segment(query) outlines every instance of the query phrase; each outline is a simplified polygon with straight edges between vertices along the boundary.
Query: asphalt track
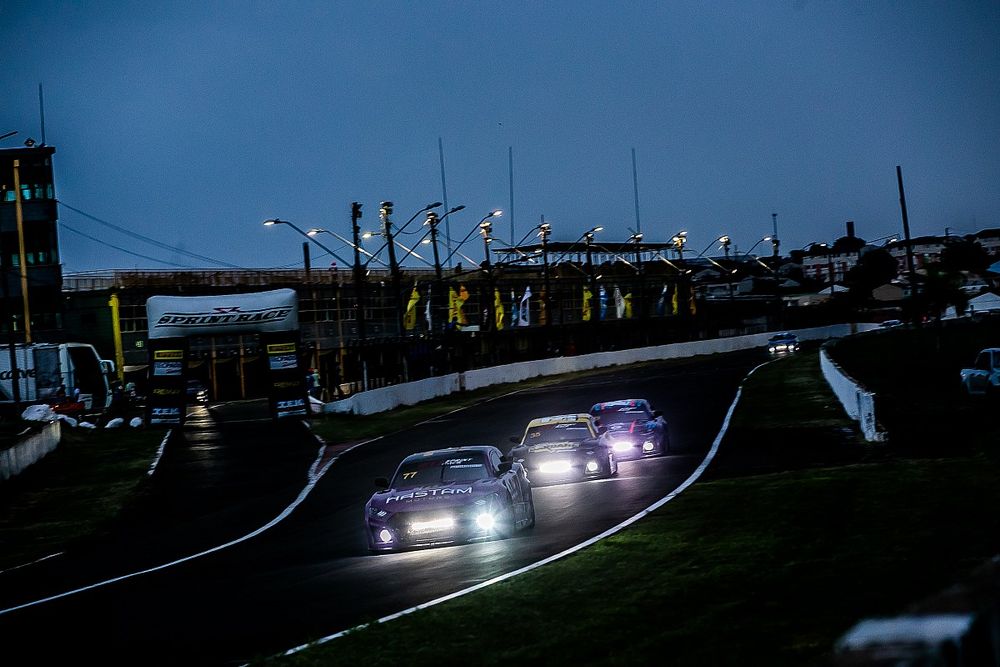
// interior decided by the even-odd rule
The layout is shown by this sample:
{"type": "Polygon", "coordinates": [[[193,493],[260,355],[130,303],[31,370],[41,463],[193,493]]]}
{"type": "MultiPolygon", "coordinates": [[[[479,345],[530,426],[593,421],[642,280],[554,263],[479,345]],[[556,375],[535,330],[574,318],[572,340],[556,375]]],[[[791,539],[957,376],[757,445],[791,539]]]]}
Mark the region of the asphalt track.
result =
{"type": "MultiPolygon", "coordinates": [[[[145,664],[237,664],[274,653],[479,583],[557,553],[605,530],[647,507],[683,482],[700,463],[716,435],[742,378],[767,355],[751,351],[601,373],[539,389],[526,389],[447,415],[351,450],[335,462],[296,509],[266,532],[196,559],[0,614],[0,644],[5,665],[44,664],[69,657],[75,661],[145,664]],[[532,417],[586,410],[594,401],[645,396],[668,420],[673,449],[668,457],[621,463],[617,478],[535,488],[537,527],[506,540],[373,556],[367,553],[362,530],[363,507],[378,476],[390,476],[402,456],[417,451],[460,444],[493,443],[505,450],[532,417]]],[[[7,609],[178,559],[243,536],[272,520],[299,496],[321,449],[307,429],[298,425],[273,425],[261,417],[259,403],[247,421],[247,408],[198,410],[184,432],[171,439],[144,503],[133,509],[114,535],[36,565],[0,574],[0,609],[7,609]]]]}

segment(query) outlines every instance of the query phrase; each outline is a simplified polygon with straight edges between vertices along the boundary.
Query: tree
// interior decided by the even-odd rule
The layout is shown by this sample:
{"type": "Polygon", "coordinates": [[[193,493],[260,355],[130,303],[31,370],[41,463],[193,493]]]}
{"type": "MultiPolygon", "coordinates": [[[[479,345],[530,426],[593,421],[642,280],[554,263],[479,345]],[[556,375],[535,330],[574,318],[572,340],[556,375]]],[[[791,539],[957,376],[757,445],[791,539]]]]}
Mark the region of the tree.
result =
{"type": "Polygon", "coordinates": [[[961,271],[968,271],[981,275],[985,272],[992,261],[988,252],[975,240],[967,237],[947,244],[941,252],[940,263],[944,271],[951,273],[957,273],[961,271]]]}
{"type": "Polygon", "coordinates": [[[897,260],[884,247],[867,251],[861,255],[857,264],[848,271],[847,279],[853,292],[856,289],[864,294],[867,299],[873,289],[890,281],[897,276],[898,270],[897,260]]]}

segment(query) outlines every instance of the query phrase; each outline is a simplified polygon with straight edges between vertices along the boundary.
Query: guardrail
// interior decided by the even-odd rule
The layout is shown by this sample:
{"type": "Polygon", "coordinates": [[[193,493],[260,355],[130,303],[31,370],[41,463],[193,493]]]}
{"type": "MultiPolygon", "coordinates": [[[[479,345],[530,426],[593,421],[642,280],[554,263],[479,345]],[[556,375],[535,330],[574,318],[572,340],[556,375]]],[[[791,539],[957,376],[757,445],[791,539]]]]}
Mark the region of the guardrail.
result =
{"type": "MultiPolygon", "coordinates": [[[[401,405],[410,405],[458,391],[478,389],[498,384],[519,382],[530,378],[582,371],[605,367],[750,349],[764,346],[772,333],[762,333],[743,336],[677,343],[648,347],[522,362],[452,374],[365,391],[345,399],[324,404],[323,412],[366,415],[390,410],[401,405]]],[[[843,336],[876,328],[875,324],[842,324],[792,331],[802,340],[821,340],[843,336]]]]}

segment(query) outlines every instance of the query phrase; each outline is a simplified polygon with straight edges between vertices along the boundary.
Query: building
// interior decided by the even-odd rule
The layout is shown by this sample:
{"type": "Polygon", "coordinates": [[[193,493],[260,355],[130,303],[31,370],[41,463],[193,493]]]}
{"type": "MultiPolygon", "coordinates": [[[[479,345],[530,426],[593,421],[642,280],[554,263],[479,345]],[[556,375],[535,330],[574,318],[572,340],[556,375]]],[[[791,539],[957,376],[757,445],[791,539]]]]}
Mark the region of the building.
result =
{"type": "Polygon", "coordinates": [[[54,147],[44,145],[36,146],[29,140],[30,145],[17,148],[0,149],[0,264],[5,280],[0,280],[0,300],[4,305],[4,317],[0,317],[0,332],[7,333],[12,325],[18,340],[25,340],[29,330],[25,323],[25,312],[30,313],[30,333],[32,341],[55,341],[62,338],[62,274],[59,253],[57,222],[58,214],[54,188],[52,161],[54,147]],[[22,283],[27,285],[27,308],[22,300],[22,283]],[[17,210],[21,211],[19,226],[17,210]]]}

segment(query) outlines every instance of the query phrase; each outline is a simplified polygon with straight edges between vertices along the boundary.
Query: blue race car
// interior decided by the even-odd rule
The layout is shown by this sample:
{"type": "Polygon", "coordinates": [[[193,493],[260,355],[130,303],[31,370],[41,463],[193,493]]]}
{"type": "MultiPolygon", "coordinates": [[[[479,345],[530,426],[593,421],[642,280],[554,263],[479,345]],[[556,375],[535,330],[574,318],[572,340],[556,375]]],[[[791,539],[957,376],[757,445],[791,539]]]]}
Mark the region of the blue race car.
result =
{"type": "Polygon", "coordinates": [[[510,456],[515,462],[522,463],[531,481],[534,485],[610,477],[618,472],[617,458],[606,441],[606,432],[590,414],[578,413],[537,418],[530,421],[522,438],[512,437],[511,441],[517,445],[511,449],[510,456]]]}
{"type": "Polygon", "coordinates": [[[596,418],[608,431],[607,435],[616,457],[621,460],[633,459],[667,454],[670,446],[667,424],[660,411],[654,411],[646,399],[625,399],[594,404],[589,413],[596,418]]]}
{"type": "Polygon", "coordinates": [[[391,481],[381,477],[375,481],[378,489],[365,506],[365,526],[369,550],[377,552],[416,547],[509,537],[516,530],[535,526],[535,514],[531,488],[522,466],[502,458],[500,450],[493,446],[477,445],[437,450],[410,455],[401,462],[391,481]]]}

